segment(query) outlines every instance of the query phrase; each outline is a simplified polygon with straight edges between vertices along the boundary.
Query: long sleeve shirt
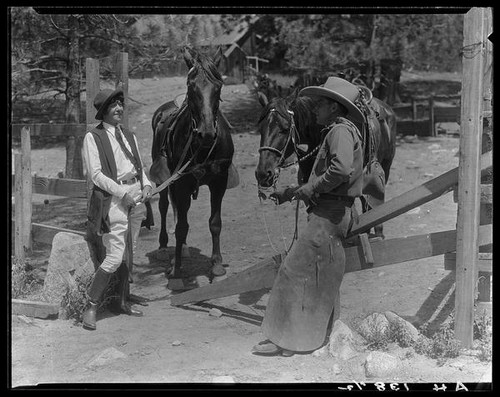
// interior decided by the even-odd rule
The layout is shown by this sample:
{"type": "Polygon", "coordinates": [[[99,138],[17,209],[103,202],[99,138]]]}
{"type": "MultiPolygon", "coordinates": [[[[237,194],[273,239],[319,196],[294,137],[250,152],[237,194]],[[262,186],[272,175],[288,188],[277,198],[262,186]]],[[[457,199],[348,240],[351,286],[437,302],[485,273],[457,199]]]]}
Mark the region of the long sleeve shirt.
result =
{"type": "Polygon", "coordinates": [[[339,118],[327,134],[318,152],[310,178],[314,193],[354,197],[358,197],[362,194],[363,172],[363,152],[361,139],[358,129],[346,119],[339,118]]]}
{"type": "MultiPolygon", "coordinates": [[[[88,176],[93,184],[113,195],[122,198],[127,191],[126,186],[118,184],[112,179],[102,173],[101,164],[97,147],[92,133],[86,133],[83,143],[83,157],[88,176]]],[[[107,123],[103,122],[103,126],[105,129],[111,145],[117,168],[117,181],[128,180],[137,175],[137,171],[132,163],[126,156],[115,137],[115,127],[107,123]]],[[[143,169],[142,174],[143,186],[152,186],[143,169]]],[[[131,149],[127,139],[123,139],[126,147],[131,151],[131,149]]],[[[137,147],[137,140],[134,135],[135,143],[137,147]]]]}

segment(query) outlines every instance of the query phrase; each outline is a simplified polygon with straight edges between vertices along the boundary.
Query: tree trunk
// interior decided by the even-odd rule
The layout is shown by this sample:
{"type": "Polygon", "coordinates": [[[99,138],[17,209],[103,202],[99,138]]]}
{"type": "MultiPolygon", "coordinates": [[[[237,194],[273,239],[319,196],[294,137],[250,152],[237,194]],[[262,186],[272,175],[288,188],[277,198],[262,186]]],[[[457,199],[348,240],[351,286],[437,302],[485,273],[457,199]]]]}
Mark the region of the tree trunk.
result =
{"type": "MultiPolygon", "coordinates": [[[[78,40],[79,22],[75,17],[70,16],[68,19],[69,35],[67,76],[66,83],[65,122],[71,124],[76,124],[80,123],[80,82],[81,78],[80,67],[79,44],[78,40]]],[[[66,145],[66,162],[65,177],[73,179],[84,179],[83,170],[83,163],[81,153],[83,141],[83,137],[75,137],[73,136],[68,138],[66,145]]]]}

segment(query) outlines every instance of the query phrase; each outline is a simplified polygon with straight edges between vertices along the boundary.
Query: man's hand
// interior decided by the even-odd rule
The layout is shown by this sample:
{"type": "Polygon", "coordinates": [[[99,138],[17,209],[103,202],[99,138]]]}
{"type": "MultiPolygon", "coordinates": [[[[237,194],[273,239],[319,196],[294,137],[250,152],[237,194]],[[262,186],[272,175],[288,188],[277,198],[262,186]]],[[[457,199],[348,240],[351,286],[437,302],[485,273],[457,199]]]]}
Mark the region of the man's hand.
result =
{"type": "Polygon", "coordinates": [[[142,195],[141,202],[145,203],[143,202],[149,201],[152,195],[152,187],[148,185],[146,186],[145,186],[142,192],[142,195]]]}
{"type": "Polygon", "coordinates": [[[132,208],[134,208],[136,204],[133,198],[127,193],[122,197],[121,202],[122,206],[128,211],[132,208]]]}
{"type": "Polygon", "coordinates": [[[314,196],[314,192],[311,184],[306,183],[296,190],[294,194],[294,198],[300,199],[306,202],[306,203],[310,201],[310,202],[314,203],[315,202],[311,200],[314,196]]]}
{"type": "Polygon", "coordinates": [[[294,191],[298,188],[296,187],[288,187],[283,189],[277,190],[270,195],[269,198],[276,202],[279,205],[285,202],[288,202],[292,200],[294,193],[294,191]]]}

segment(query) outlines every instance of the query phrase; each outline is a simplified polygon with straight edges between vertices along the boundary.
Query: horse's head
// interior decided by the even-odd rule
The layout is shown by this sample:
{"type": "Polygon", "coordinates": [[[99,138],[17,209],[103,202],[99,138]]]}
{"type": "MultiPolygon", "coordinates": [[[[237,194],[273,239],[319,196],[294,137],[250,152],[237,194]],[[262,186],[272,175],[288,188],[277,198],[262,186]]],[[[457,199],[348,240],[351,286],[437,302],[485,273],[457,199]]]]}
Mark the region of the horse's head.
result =
{"type": "Polygon", "coordinates": [[[189,69],[187,80],[187,97],[188,105],[192,120],[193,128],[201,145],[205,147],[210,146],[213,144],[217,134],[217,115],[219,108],[220,97],[223,84],[222,77],[217,68],[222,57],[222,51],[220,47],[214,58],[210,59],[188,47],[184,51],[184,59],[189,69]]]}
{"type": "Polygon", "coordinates": [[[261,135],[259,153],[259,161],[255,173],[256,178],[259,186],[265,187],[269,187],[273,185],[276,177],[276,169],[282,165],[286,158],[290,156],[293,152],[292,134],[294,134],[294,116],[290,108],[291,97],[286,98],[274,97],[263,109],[258,124],[258,130],[261,135]]]}

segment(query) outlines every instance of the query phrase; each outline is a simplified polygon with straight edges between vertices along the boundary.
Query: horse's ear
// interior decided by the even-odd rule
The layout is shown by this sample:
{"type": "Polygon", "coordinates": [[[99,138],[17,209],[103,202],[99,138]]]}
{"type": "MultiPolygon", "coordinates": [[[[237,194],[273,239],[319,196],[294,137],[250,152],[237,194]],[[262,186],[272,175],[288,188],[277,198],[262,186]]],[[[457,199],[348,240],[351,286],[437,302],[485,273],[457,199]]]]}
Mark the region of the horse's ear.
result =
{"type": "Polygon", "coordinates": [[[184,58],[185,62],[188,67],[188,69],[190,69],[194,66],[195,58],[195,54],[191,48],[187,46],[185,47],[184,48],[184,58]]]}
{"type": "Polygon", "coordinates": [[[263,93],[260,90],[257,94],[258,96],[258,100],[262,107],[265,107],[268,103],[269,102],[267,96],[263,93]]]}
{"type": "Polygon", "coordinates": [[[213,59],[213,61],[216,67],[218,67],[223,56],[222,46],[221,48],[220,45],[213,59]]]}
{"type": "Polygon", "coordinates": [[[292,102],[298,97],[299,89],[298,87],[295,87],[291,93],[287,96],[286,101],[287,103],[291,103],[292,102]]]}

